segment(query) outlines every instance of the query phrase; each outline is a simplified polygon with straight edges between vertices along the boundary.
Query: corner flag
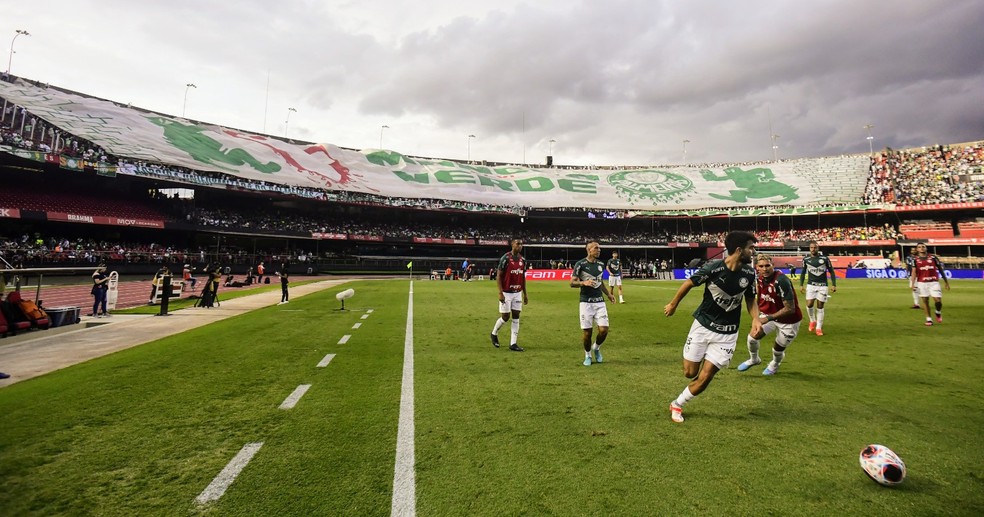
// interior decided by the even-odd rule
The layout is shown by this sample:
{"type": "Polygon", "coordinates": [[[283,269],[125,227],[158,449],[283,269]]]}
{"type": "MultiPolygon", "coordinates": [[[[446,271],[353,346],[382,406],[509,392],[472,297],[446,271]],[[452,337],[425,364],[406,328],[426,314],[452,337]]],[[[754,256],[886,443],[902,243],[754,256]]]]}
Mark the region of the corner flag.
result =
{"type": "Polygon", "coordinates": [[[406,267],[407,269],[411,269],[413,264],[412,259],[411,261],[407,263],[406,267]]]}

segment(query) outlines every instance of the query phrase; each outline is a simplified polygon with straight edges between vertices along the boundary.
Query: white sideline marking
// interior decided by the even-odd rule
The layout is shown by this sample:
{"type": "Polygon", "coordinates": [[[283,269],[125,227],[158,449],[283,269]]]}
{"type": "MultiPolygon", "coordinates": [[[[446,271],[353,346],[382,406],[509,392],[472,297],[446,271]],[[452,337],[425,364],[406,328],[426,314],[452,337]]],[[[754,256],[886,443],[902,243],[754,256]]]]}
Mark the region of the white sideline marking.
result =
{"type": "Polygon", "coordinates": [[[394,478],[393,487],[393,497],[390,516],[415,517],[415,463],[414,440],[415,427],[414,421],[413,324],[413,284],[411,280],[410,286],[406,330],[403,371],[394,478]]]}
{"type": "Polygon", "coordinates": [[[235,480],[236,478],[262,446],[263,442],[247,443],[218,475],[211,482],[195,500],[198,505],[203,505],[212,501],[218,500],[235,480]]]}
{"type": "Polygon", "coordinates": [[[317,367],[322,368],[328,366],[328,365],[335,356],[335,354],[327,354],[317,365],[317,367]]]}
{"type": "Polygon", "coordinates": [[[374,311],[374,309],[367,309],[366,312],[369,313],[373,313],[374,311]]]}
{"type": "Polygon", "coordinates": [[[351,335],[344,335],[338,342],[337,344],[344,344],[350,339],[351,335]]]}
{"type": "Polygon", "coordinates": [[[312,386],[309,384],[302,384],[297,387],[283,402],[279,407],[281,409],[292,409],[297,403],[300,399],[308,390],[312,386]]]}
{"type": "Polygon", "coordinates": [[[369,316],[369,314],[365,314],[361,316],[361,320],[362,318],[363,320],[368,318],[369,316]]]}
{"type": "Polygon", "coordinates": [[[360,328],[362,323],[360,322],[358,322],[353,325],[352,329],[356,329],[360,328]]]}

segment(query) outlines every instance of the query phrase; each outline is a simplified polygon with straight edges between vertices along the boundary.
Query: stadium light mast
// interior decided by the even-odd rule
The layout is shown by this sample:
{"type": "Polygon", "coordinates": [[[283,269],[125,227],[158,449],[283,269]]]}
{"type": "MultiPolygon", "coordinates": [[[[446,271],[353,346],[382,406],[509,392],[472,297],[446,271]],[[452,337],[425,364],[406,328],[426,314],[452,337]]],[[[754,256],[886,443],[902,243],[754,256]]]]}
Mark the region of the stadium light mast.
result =
{"type": "Polygon", "coordinates": [[[31,36],[26,30],[17,29],[15,35],[12,40],[10,48],[9,56],[8,61],[8,66],[5,72],[9,75],[11,70],[12,58],[14,51],[14,43],[20,35],[31,36]]]}
{"type": "Polygon", "coordinates": [[[471,161],[470,154],[470,143],[472,139],[477,137],[473,134],[469,134],[467,138],[467,158],[469,162],[471,161]]]}
{"type": "Polygon", "coordinates": [[[284,138],[287,138],[287,134],[288,130],[290,114],[292,112],[297,112],[296,108],[290,107],[287,110],[285,122],[284,138]]]}
{"type": "Polygon", "coordinates": [[[192,83],[187,83],[186,85],[186,89],[184,94],[184,98],[182,112],[182,118],[186,117],[185,116],[186,108],[188,93],[189,89],[193,88],[197,89],[196,85],[192,83]]]}
{"type": "Polygon", "coordinates": [[[683,141],[682,139],[683,147],[683,164],[687,166],[687,144],[691,142],[690,141],[689,139],[684,139],[683,141]]]}
{"type": "Polygon", "coordinates": [[[873,137],[870,130],[876,126],[872,124],[867,124],[862,127],[867,130],[868,135],[866,138],[869,144],[869,156],[873,156],[873,137]]]}
{"type": "Polygon", "coordinates": [[[775,133],[771,134],[773,155],[774,155],[774,162],[778,162],[778,149],[779,147],[776,141],[781,136],[775,133]]]}
{"type": "Polygon", "coordinates": [[[379,145],[379,149],[383,149],[383,133],[385,129],[389,129],[389,125],[381,125],[380,132],[379,145]]]}

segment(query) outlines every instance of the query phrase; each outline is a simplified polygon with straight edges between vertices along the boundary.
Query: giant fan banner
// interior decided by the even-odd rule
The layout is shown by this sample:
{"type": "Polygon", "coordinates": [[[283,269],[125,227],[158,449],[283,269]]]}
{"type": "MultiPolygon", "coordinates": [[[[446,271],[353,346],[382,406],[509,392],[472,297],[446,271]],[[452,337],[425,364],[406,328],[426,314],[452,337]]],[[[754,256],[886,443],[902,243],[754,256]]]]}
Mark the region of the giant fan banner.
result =
{"type": "MultiPolygon", "coordinates": [[[[666,167],[607,169],[571,169],[535,168],[519,165],[484,166],[447,160],[417,158],[386,150],[351,150],[328,144],[295,143],[276,138],[134,109],[120,104],[51,88],[42,88],[20,80],[15,83],[0,82],[0,97],[63,131],[90,141],[127,162],[147,162],[225,174],[243,179],[295,186],[408,198],[447,200],[533,208],[584,207],[638,210],[693,210],[714,207],[733,209],[770,205],[801,207],[860,202],[870,162],[865,155],[795,160],[779,163],[740,165],[714,168],[666,167]]],[[[124,173],[133,163],[119,167],[124,173]]]]}

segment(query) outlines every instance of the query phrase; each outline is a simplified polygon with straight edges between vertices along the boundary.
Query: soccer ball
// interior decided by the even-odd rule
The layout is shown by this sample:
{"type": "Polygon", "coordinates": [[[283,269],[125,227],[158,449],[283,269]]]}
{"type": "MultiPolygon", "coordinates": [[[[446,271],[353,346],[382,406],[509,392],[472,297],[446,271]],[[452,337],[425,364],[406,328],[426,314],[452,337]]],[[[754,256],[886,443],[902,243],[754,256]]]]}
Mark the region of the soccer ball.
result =
{"type": "Polygon", "coordinates": [[[872,444],[865,447],[860,453],[859,458],[860,464],[865,473],[874,481],[884,486],[894,486],[900,484],[905,479],[906,473],[905,465],[898,455],[884,445],[872,444]]]}

